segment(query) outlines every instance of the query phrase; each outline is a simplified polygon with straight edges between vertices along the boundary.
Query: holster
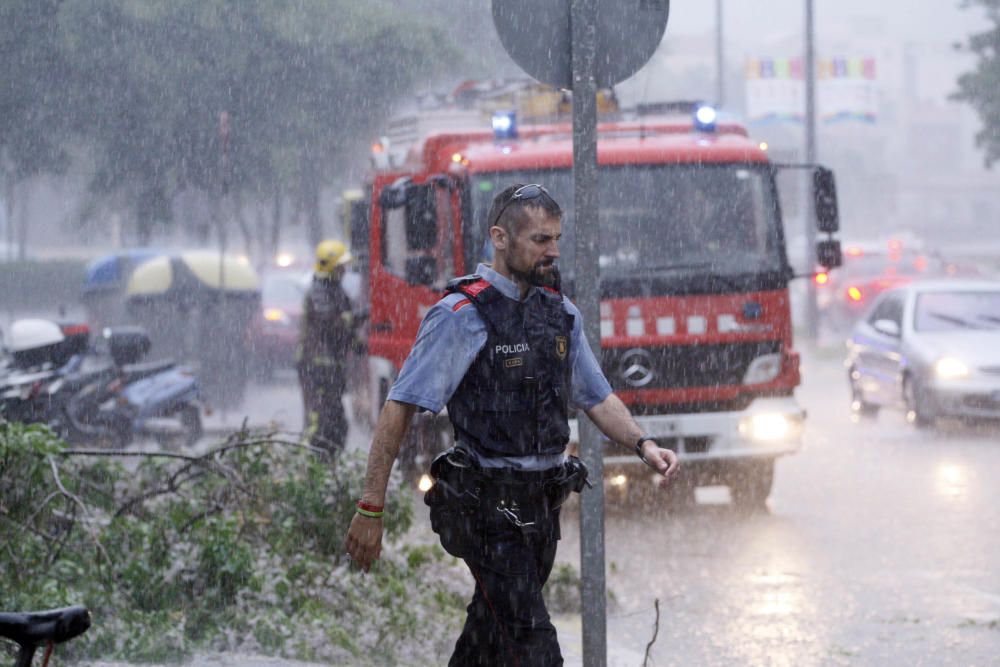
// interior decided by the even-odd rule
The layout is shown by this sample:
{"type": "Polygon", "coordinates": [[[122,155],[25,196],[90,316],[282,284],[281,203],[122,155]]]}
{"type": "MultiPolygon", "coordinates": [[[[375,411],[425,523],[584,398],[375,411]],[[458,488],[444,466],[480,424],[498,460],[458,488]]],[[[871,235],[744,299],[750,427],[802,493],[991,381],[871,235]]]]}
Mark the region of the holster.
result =
{"type": "Polygon", "coordinates": [[[589,471],[585,464],[577,456],[569,456],[563,465],[563,471],[561,475],[545,482],[546,494],[548,498],[550,510],[554,510],[562,506],[572,492],[580,493],[584,487],[591,485],[588,479],[589,471]]]}
{"type": "Polygon", "coordinates": [[[580,492],[587,483],[588,470],[579,458],[572,456],[556,469],[545,471],[519,471],[507,469],[481,468],[466,450],[460,447],[454,447],[438,455],[432,463],[430,473],[436,483],[425,493],[424,500],[429,507],[432,530],[439,535],[444,550],[461,559],[480,546],[481,520],[488,512],[499,511],[499,507],[520,508],[524,522],[518,526],[525,534],[540,529],[573,492],[580,492]]]}
{"type": "Polygon", "coordinates": [[[466,558],[476,546],[474,537],[478,533],[477,518],[482,502],[481,488],[476,482],[470,460],[460,460],[464,451],[451,448],[435,457],[431,465],[430,473],[435,482],[425,494],[424,502],[430,509],[431,529],[439,535],[442,546],[448,553],[459,558],[466,558]]]}

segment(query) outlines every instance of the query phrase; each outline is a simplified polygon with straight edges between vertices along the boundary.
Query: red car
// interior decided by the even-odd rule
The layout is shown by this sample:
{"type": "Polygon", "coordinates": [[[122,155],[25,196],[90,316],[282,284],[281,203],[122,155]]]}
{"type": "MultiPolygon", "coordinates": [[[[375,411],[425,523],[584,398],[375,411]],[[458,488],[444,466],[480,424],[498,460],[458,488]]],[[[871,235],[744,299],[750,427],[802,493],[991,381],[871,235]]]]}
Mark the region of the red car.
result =
{"type": "Polygon", "coordinates": [[[250,334],[250,348],[253,355],[255,369],[260,377],[269,377],[276,369],[294,369],[296,347],[298,343],[299,325],[302,314],[303,302],[311,274],[300,269],[269,270],[261,274],[261,307],[252,324],[250,334]]]}
{"type": "Polygon", "coordinates": [[[891,288],[907,284],[918,278],[941,277],[949,274],[949,266],[938,254],[924,251],[915,245],[908,245],[897,239],[891,239],[885,242],[873,242],[846,244],[843,248],[843,266],[830,272],[821,272],[816,275],[817,291],[817,301],[822,325],[836,332],[846,332],[861,316],[878,295],[891,288]]]}

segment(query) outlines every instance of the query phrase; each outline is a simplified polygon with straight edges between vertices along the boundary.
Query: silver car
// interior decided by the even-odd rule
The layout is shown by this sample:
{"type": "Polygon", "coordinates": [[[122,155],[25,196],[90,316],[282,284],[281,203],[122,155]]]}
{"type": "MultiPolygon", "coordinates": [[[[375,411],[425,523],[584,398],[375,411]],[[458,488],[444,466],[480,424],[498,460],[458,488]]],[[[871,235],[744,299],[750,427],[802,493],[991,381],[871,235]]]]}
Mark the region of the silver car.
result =
{"type": "Polygon", "coordinates": [[[852,410],[861,415],[874,416],[881,407],[902,408],[909,421],[919,427],[931,425],[937,417],[987,418],[1000,419],[1000,281],[919,281],[884,292],[855,326],[848,341],[847,366],[852,397],[852,410]]]}

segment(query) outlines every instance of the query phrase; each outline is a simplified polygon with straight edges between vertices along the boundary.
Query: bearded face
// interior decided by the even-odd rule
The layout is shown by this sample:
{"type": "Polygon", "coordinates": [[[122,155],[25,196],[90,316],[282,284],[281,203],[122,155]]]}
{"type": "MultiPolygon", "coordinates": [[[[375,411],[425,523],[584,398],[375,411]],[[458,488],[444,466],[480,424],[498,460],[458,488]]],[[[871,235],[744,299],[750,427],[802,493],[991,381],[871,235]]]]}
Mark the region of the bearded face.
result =
{"type": "Polygon", "coordinates": [[[559,274],[556,262],[560,255],[557,243],[561,237],[561,221],[558,217],[548,216],[542,209],[529,209],[528,219],[521,226],[517,233],[511,236],[505,253],[506,265],[515,280],[539,287],[559,287],[559,274]]]}

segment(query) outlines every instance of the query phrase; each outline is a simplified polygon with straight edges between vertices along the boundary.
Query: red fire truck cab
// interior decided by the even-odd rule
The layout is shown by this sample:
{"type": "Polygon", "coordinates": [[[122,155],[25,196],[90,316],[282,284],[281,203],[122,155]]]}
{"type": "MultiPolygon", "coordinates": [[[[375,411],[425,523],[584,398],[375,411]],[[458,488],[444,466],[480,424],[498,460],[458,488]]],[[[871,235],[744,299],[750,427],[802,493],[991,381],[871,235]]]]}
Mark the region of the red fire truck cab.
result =
{"type": "MultiPolygon", "coordinates": [[[[491,254],[485,216],[495,194],[512,183],[542,183],[565,210],[560,264],[565,292],[572,298],[575,271],[600,271],[602,366],[610,383],[647,433],[678,454],[683,463],[682,483],[672,492],[692,498],[695,485],[726,484],[735,503],[761,504],[771,491],[775,459],[798,450],[805,413],[793,395],[799,379],[799,357],[793,346],[788,285],[794,274],[788,263],[774,165],[741,125],[732,122],[700,123],[689,114],[600,122],[598,132],[600,254],[598,267],[575,267],[571,126],[564,123],[526,126],[500,137],[488,127],[432,132],[420,137],[395,161],[386,158],[384,144],[375,147],[381,161],[368,184],[368,215],[353,216],[352,244],[370,293],[369,374],[372,407],[378,411],[409,350],[425,312],[441,298],[446,281],[471,272],[491,254]]],[[[652,488],[651,472],[630,452],[607,443],[604,480],[610,493],[652,488]]],[[[416,441],[403,447],[404,461],[419,468],[452,437],[443,416],[424,416],[416,441]]],[[[831,173],[818,167],[813,180],[821,231],[836,232],[836,200],[831,173]]],[[[821,262],[836,263],[838,241],[821,241],[821,262]]]]}

